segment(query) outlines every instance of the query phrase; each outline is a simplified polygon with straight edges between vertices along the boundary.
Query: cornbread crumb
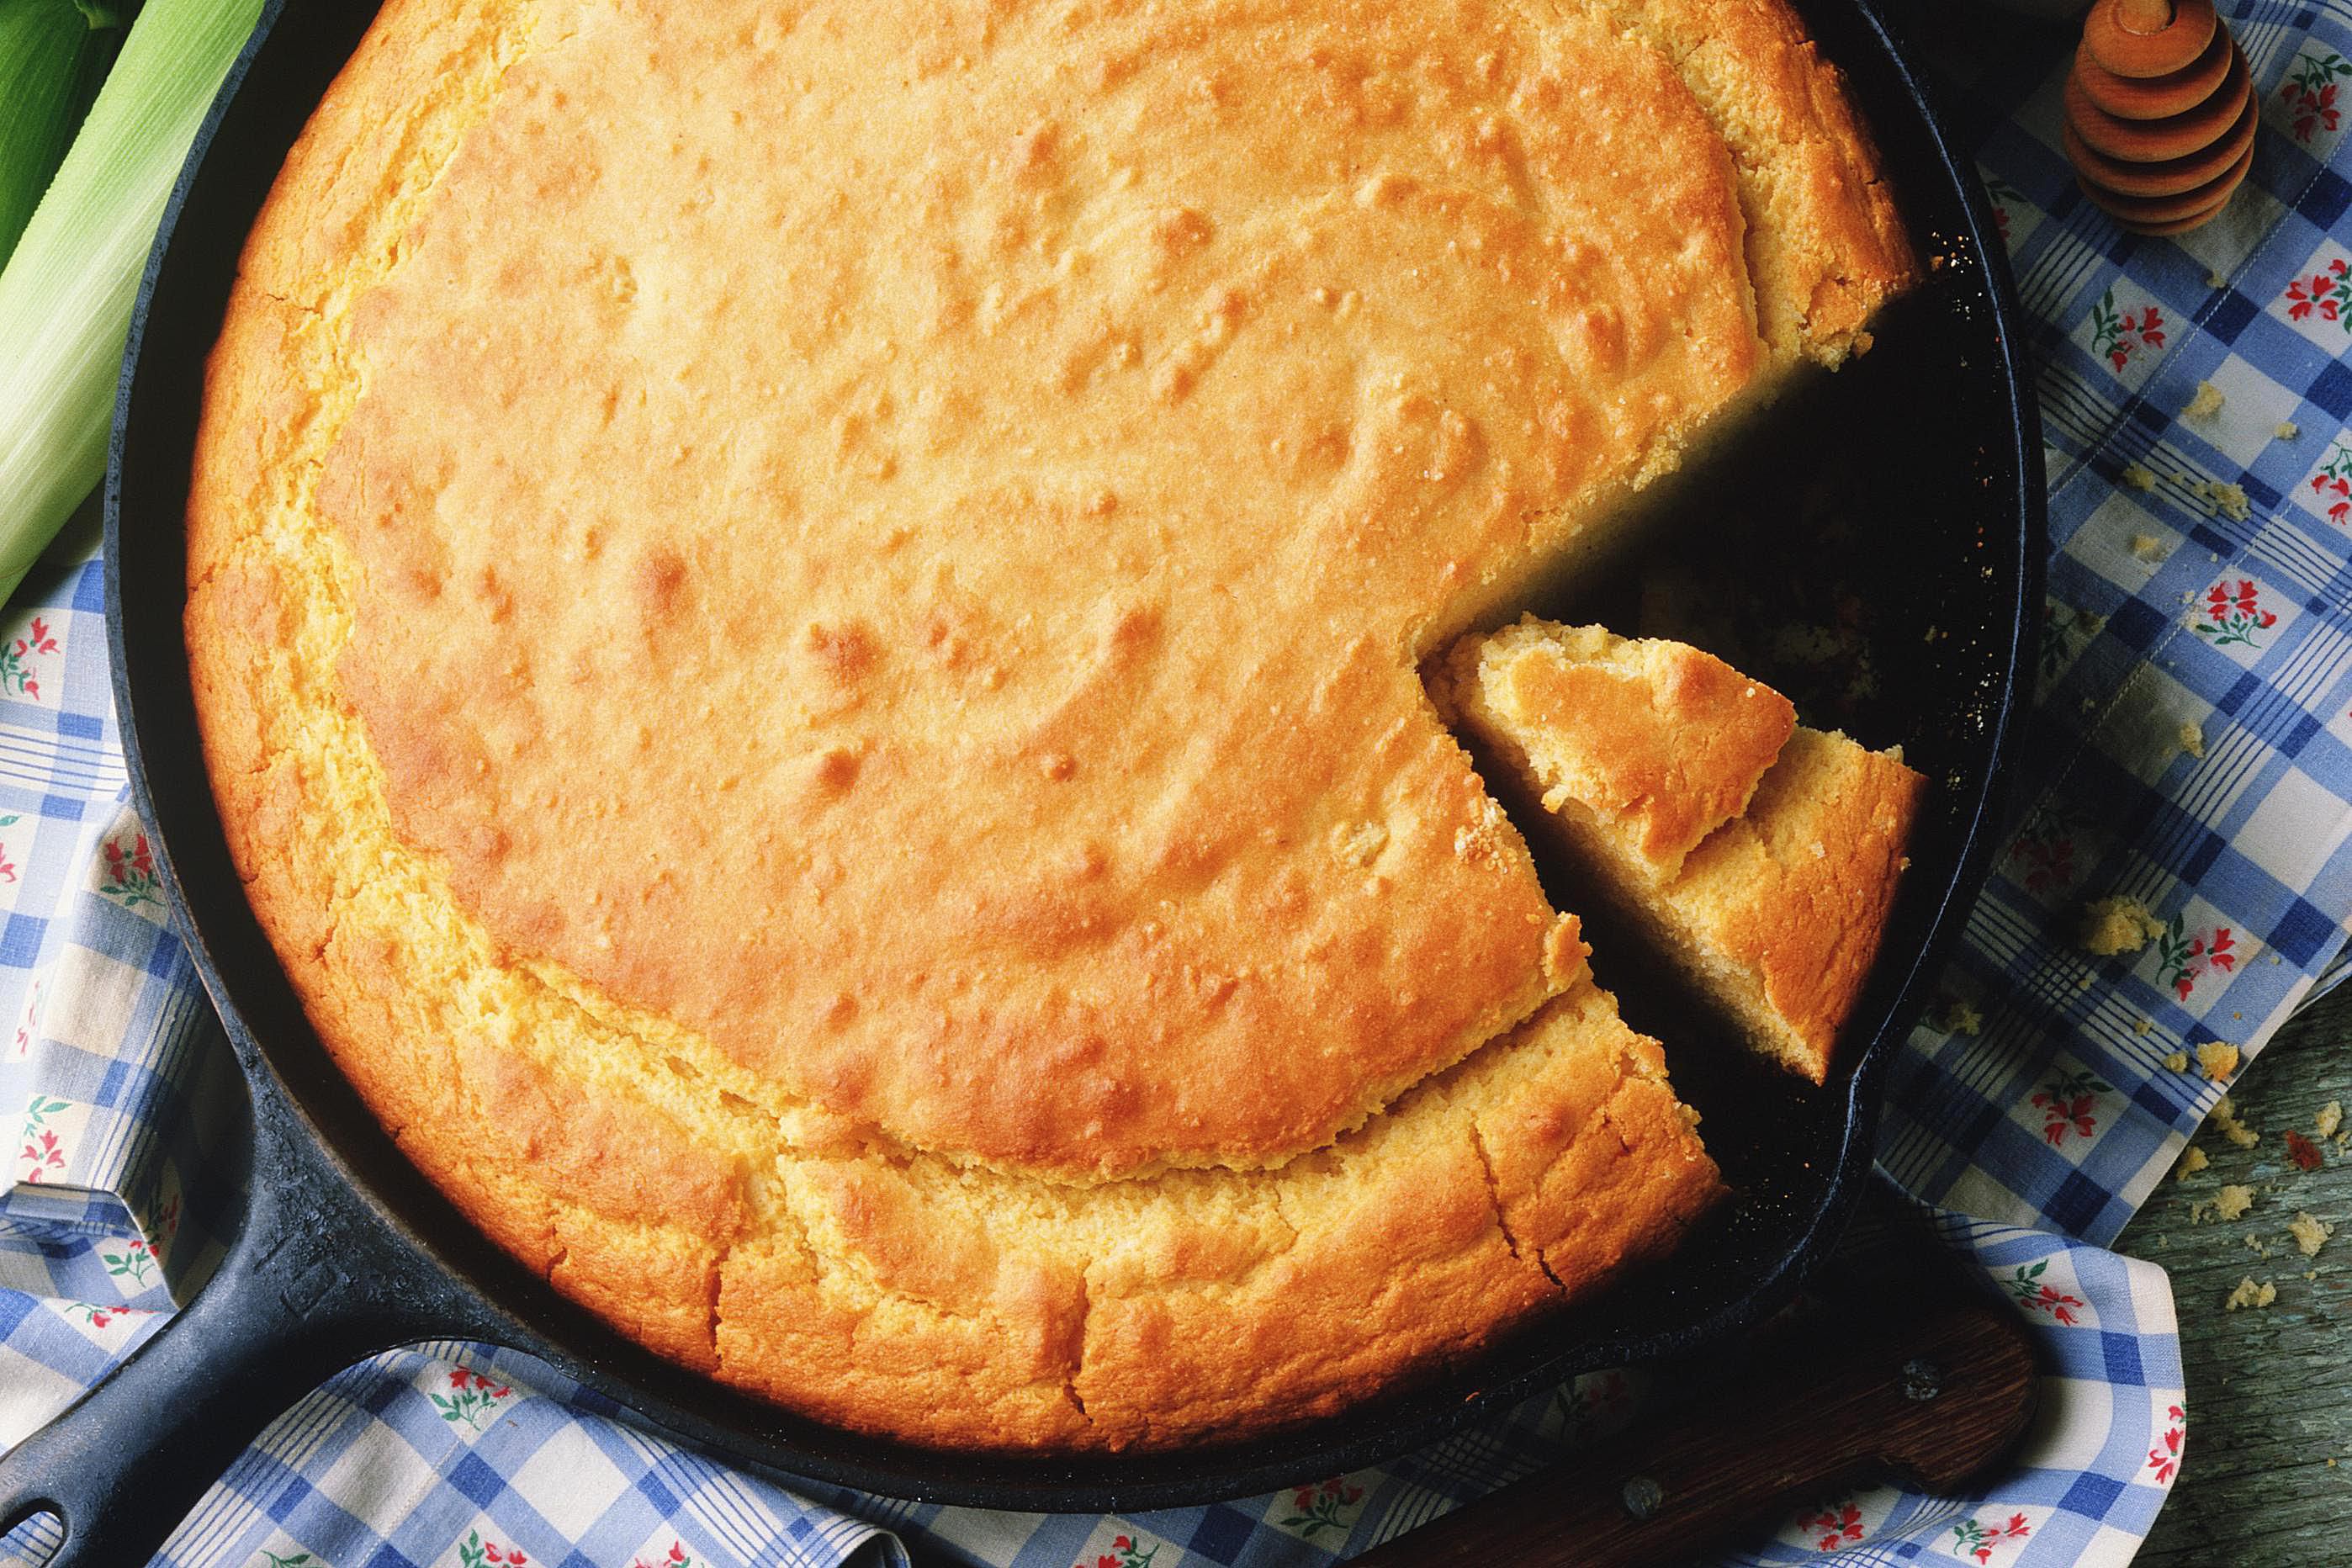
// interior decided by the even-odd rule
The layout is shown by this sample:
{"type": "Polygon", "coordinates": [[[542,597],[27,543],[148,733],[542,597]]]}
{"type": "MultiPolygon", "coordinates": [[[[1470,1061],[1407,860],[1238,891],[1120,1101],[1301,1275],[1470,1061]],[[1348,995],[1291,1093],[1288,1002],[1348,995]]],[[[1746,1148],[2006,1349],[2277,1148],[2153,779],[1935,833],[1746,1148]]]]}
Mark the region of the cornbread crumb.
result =
{"type": "Polygon", "coordinates": [[[2251,1186],[2231,1183],[2220,1188],[2213,1201],[2214,1212],[2224,1221],[2235,1221],[2243,1215],[2253,1205],[2256,1195],[2251,1186]]]}
{"type": "Polygon", "coordinates": [[[2344,1110],[2340,1100],[2330,1100],[2317,1112],[2315,1121],[2315,1131],[2317,1136],[2324,1139],[2334,1137],[2343,1123],[2344,1110]]]}
{"type": "MultiPolygon", "coordinates": [[[[2134,1035],[2144,1037],[2151,1033],[2154,1027],[2152,1020],[2143,1016],[2135,1019],[2133,1024],[2134,1035]]],[[[2182,1066],[2186,1066],[2185,1058],[2182,1066]]]]}
{"type": "Polygon", "coordinates": [[[2140,951],[2152,937],[2162,934],[2166,927],[2152,917],[2143,903],[2126,895],[2114,895],[2087,903],[2081,912],[2074,942],[2081,950],[2095,956],[2110,956],[2140,951]]]}
{"type": "Polygon", "coordinates": [[[2239,484],[2210,480],[2201,482],[2197,488],[2203,496],[2220,513],[2236,521],[2245,521],[2251,517],[2251,503],[2242,487],[2239,484]]]}
{"type": "Polygon", "coordinates": [[[2224,394],[2209,381],[2200,380],[2192,397],[2180,412],[2184,417],[2195,419],[2208,419],[2218,414],[2226,401],[2224,394]]]}
{"type": "Polygon", "coordinates": [[[1850,648],[1850,640],[1830,627],[1808,623],[1792,623],[1780,627],[1773,636],[1773,651],[1776,658],[1799,664],[1817,665],[1830,662],[1850,648]]]}
{"type": "Polygon", "coordinates": [[[2162,1065],[2169,1070],[2177,1072],[2187,1070],[2189,1065],[2189,1056],[2184,1048],[2168,1054],[2163,1060],[2162,1065]]]}
{"type": "Polygon", "coordinates": [[[2180,749],[2193,758],[2201,760],[2205,754],[2205,745],[2204,735],[2200,726],[2193,722],[2183,721],[2179,727],[2179,741],[2180,749]]]}
{"type": "Polygon", "coordinates": [[[2210,268],[2205,280],[2208,288],[2218,289],[2227,287],[2227,280],[2217,269],[2210,268]]]}
{"type": "Polygon", "coordinates": [[[1937,1026],[1945,1033],[1971,1037],[1979,1036],[1982,1030],[1983,1020],[1979,1010],[1962,997],[1947,996],[1939,1012],[1937,1026]]]}
{"type": "Polygon", "coordinates": [[[2185,1148],[2176,1166],[2175,1174],[2177,1180],[2183,1180],[2210,1167],[2210,1158],[2201,1148],[2192,1144],[2185,1148]]]}
{"type": "Polygon", "coordinates": [[[2300,1252],[2306,1258],[2315,1257],[2332,1235],[2334,1226],[2305,1211],[2298,1211],[2287,1226],[2300,1252]]]}
{"type": "Polygon", "coordinates": [[[2283,440],[2294,440],[2300,437],[2300,427],[2292,422],[2281,422],[2275,426],[2274,433],[2277,438],[2283,440]]]}
{"type": "Polygon", "coordinates": [[[2157,482],[2155,474],[2140,463],[2133,462],[2125,465],[2118,474],[2119,482],[2131,489],[2145,492],[2153,492],[2157,482]]]}
{"type": "Polygon", "coordinates": [[[2196,1048],[2196,1055],[2200,1071],[2210,1081],[2222,1081],[2237,1070],[2242,1054],[2236,1046],[2216,1040],[2201,1043],[2196,1048]]]}
{"type": "Polygon", "coordinates": [[[1343,864],[1360,868],[1370,868],[1385,846],[1389,836],[1386,828],[1378,823],[1365,822],[1350,827],[1342,825],[1334,828],[1334,853],[1343,864]]]}
{"type": "Polygon", "coordinates": [[[2239,1118],[2231,1097],[2224,1095],[2217,1102],[2210,1113],[2210,1119],[2234,1146],[2242,1148],[2252,1148],[2260,1142],[2260,1133],[2245,1125],[2239,1118]]]}
{"type": "Polygon", "coordinates": [[[2277,1294],[2274,1284],[2267,1281],[2257,1284],[2250,1276],[2243,1279],[2225,1300],[2225,1310],[2233,1312],[2241,1308],[2264,1309],[2273,1303],[2277,1294]]]}

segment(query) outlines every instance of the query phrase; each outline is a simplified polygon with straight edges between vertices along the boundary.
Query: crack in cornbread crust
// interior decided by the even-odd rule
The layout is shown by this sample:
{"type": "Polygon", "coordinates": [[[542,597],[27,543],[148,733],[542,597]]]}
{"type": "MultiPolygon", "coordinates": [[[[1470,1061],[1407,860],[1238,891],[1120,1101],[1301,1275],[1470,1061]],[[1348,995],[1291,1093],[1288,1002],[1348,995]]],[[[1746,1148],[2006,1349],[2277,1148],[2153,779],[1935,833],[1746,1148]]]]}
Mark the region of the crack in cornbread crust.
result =
{"type": "MultiPolygon", "coordinates": [[[[887,1119],[817,1104],[720,1040],[638,1006],[470,915],[463,881],[388,794],[380,738],[335,679],[367,595],[410,564],[352,544],[325,511],[361,508],[368,486],[333,474],[358,381],[382,372],[353,346],[367,292],[414,260],[424,199],[504,78],[556,43],[535,12],[393,5],[289,163],[282,187],[310,190],[264,214],[215,360],[192,531],[191,655],[233,852],[324,1038],[409,1152],[490,1233],[573,1295],[659,1350],[833,1419],[944,1443],[1145,1444],[1251,1429],[1339,1407],[1413,1370],[1468,1352],[1524,1313],[1665,1244],[1717,1189],[1647,1044],[1625,1030],[1584,973],[1573,930],[1540,903],[1517,842],[1443,735],[1421,737],[1438,790],[1436,862],[1484,861],[1537,933],[1492,1005],[1415,1065],[1373,1076],[1305,1127],[1204,1156],[1280,1165],[1278,1174],[1171,1172],[1153,1184],[1066,1184],[1105,1169],[1150,1173],[1203,1154],[1148,1137],[1075,1168],[1037,1158],[1036,1179],[972,1166],[978,1139],[924,1152],[887,1119]],[[990,1251],[926,1258],[950,1183],[972,1200],[969,1230],[990,1251]],[[1476,1047],[1557,992],[1536,1023],[1476,1047]],[[1133,1231],[1160,1249],[1139,1260],[1116,1245],[1133,1231]],[[1390,1114],[1342,1137],[1335,1131],[1394,1098],[1390,1114]],[[1347,1353],[1300,1332],[1321,1321],[1347,1353]],[[1142,1204],[1173,1205],[1139,1228],[1142,1204]]],[[[1332,854],[1352,861],[1366,851],[1361,821],[1335,823],[1332,854]]],[[[1672,463],[1668,441],[1609,494],[1672,463]]],[[[1357,654],[1367,682],[1386,673],[1370,642],[1357,654]]],[[[1389,652],[1404,672],[1423,629],[1389,652]]]]}

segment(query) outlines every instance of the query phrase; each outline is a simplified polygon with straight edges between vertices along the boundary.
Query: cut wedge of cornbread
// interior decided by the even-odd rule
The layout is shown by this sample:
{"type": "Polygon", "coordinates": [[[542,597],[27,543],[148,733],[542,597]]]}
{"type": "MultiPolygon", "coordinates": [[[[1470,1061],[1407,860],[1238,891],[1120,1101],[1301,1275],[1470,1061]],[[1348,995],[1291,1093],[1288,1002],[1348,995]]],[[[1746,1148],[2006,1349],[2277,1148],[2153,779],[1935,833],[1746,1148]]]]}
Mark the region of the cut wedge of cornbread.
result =
{"type": "Polygon", "coordinates": [[[1528,617],[1505,630],[1456,644],[1439,672],[1438,693],[1467,729],[1526,777],[1570,849],[1597,879],[1604,895],[1737,1022],[1754,1048],[1816,1083],[1825,1080],[1833,1050],[1877,952],[1926,783],[1893,752],[1874,752],[1843,735],[1800,726],[1787,699],[1699,649],[1670,641],[1621,638],[1598,626],[1567,627],[1528,617]]]}

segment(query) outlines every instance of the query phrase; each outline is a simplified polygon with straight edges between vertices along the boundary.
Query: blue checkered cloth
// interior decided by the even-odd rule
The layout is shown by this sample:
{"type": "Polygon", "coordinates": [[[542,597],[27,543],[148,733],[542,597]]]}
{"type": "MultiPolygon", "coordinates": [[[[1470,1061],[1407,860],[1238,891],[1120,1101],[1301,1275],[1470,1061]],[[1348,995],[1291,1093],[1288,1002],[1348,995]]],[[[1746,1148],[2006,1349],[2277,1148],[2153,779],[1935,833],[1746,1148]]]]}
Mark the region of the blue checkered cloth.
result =
{"type": "MultiPolygon", "coordinates": [[[[2250,1058],[2299,1005],[2339,977],[2352,887],[2352,163],[2336,89],[2352,96],[2352,10],[2239,0],[2228,7],[2263,97],[2253,175],[2222,220],[2173,242],[2126,237],[2078,196],[2059,146],[2059,88],[2071,37],[1970,11],[1939,64],[2003,220],[2042,374],[2053,531],[2039,697],[2021,753],[2022,819],[1974,914],[1934,1019],[1979,1018],[1971,1034],[1921,1025],[1894,1075],[1880,1166],[2039,1337],[2048,1372],[2040,1418],[2011,1473],[1975,1495],[1935,1499],[1882,1487],[1811,1500],[1719,1561],[1744,1564],[1927,1563],[1989,1568],[2128,1562],[2179,1469],[2187,1421],[2172,1300],[2161,1271],[2104,1250],[2227,1088],[2216,1041],[2250,1058]],[[2137,952],[2095,960],[2070,939],[2083,904],[2120,894],[2150,910],[2161,932],[2137,952]],[[2217,410],[2187,416],[2201,383],[2224,395],[2217,410]]],[[[1323,1564],[1393,1537],[1622,1426],[1657,1371],[1595,1373],[1392,1464],[1265,1496],[1127,1517],[1003,1515],[824,1491],[796,1497],[680,1449],[540,1363],[486,1345],[430,1344],[375,1356],[295,1401],[181,1525],[161,1561],[196,1564],[735,1564],[938,1562],[1090,1568],[1323,1564]]],[[[98,565],[85,561],[34,578],[0,626],[0,1118],[16,1118],[15,1185],[0,1202],[0,1443],[37,1428],[162,1325],[218,1253],[223,1194],[209,1182],[234,1068],[166,923],[123,778],[107,689],[98,565]]],[[[56,1530],[39,1521],[0,1541],[0,1564],[39,1562],[56,1530]]]]}

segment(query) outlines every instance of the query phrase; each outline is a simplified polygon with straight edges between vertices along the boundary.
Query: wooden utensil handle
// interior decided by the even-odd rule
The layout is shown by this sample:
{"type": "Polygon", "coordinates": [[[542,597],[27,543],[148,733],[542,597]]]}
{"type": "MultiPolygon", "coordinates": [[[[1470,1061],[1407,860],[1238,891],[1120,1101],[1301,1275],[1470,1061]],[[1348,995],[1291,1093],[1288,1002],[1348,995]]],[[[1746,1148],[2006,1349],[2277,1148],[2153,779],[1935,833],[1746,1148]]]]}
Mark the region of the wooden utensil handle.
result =
{"type": "Polygon", "coordinates": [[[2036,1384],[2031,1348],[2014,1318],[1988,1305],[1954,1302],[1886,1331],[1801,1333],[1795,1343],[1758,1345],[1755,1372],[1709,1392],[1696,1407],[1599,1452],[1576,1457],[1355,1559],[1360,1568],[1488,1568],[1501,1561],[1533,1568],[1659,1568],[1701,1550],[1782,1506],[1801,1503],[1873,1473],[1891,1472],[1933,1490],[1950,1490],[1994,1463],[2022,1433],[2032,1413],[2036,1384]]]}

